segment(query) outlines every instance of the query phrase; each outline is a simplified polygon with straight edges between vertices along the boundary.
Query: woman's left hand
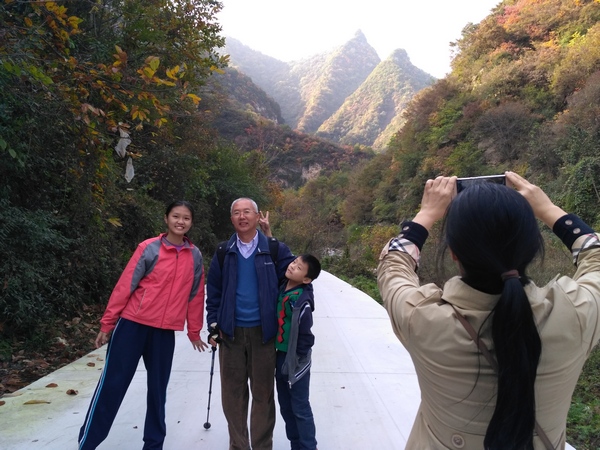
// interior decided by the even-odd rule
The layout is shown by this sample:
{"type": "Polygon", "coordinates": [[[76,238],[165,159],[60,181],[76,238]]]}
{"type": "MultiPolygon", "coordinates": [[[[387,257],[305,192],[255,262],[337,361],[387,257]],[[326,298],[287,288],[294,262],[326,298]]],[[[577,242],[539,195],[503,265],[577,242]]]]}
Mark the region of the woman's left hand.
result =
{"type": "Polygon", "coordinates": [[[191,342],[194,348],[194,350],[203,351],[208,348],[208,344],[207,344],[200,339],[199,340],[193,341],[191,342]]]}

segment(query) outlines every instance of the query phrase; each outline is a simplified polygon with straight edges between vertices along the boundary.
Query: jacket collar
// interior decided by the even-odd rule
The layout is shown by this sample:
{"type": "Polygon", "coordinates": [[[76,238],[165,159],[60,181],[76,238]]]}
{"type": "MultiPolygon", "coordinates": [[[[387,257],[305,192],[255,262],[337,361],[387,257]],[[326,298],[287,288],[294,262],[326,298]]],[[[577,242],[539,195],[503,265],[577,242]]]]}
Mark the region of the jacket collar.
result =
{"type": "MultiPolygon", "coordinates": [[[[257,253],[269,253],[268,238],[259,230],[257,230],[258,238],[257,253]]],[[[230,238],[227,244],[227,251],[236,251],[233,247],[237,247],[237,233],[234,233],[230,238]]]]}
{"type": "Polygon", "coordinates": [[[312,283],[299,285],[291,289],[287,290],[285,289],[285,285],[286,281],[285,280],[281,286],[281,292],[291,292],[297,289],[303,289],[303,292],[294,307],[298,307],[305,303],[309,303],[312,311],[315,311],[313,288],[312,283]]]}
{"type": "Polygon", "coordinates": [[[490,294],[474,289],[463,281],[459,276],[455,276],[447,281],[444,286],[443,293],[444,300],[461,309],[472,310],[490,311],[494,308],[500,297],[500,294],[490,294]]]}

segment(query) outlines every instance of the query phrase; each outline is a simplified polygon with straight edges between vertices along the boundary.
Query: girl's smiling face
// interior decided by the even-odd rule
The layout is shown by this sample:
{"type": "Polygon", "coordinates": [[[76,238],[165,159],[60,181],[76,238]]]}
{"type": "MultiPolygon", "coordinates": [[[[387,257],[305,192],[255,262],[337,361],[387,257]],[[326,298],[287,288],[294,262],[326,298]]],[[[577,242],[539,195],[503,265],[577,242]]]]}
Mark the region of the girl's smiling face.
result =
{"type": "Polygon", "coordinates": [[[184,235],[188,232],[192,225],[192,213],[186,206],[175,206],[164,219],[166,224],[167,224],[168,230],[167,238],[171,243],[178,244],[182,243],[184,235]]]}

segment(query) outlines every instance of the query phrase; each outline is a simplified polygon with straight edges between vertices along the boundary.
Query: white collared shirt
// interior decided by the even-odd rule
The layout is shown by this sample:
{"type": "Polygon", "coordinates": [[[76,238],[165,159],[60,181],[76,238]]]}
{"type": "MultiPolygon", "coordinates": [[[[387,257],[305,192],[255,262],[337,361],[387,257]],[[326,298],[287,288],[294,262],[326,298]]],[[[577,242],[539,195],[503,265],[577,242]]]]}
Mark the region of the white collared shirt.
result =
{"type": "Polygon", "coordinates": [[[240,240],[239,235],[236,234],[237,238],[237,245],[241,255],[246,259],[252,255],[258,244],[258,233],[257,231],[254,237],[249,243],[245,243],[240,240]]]}

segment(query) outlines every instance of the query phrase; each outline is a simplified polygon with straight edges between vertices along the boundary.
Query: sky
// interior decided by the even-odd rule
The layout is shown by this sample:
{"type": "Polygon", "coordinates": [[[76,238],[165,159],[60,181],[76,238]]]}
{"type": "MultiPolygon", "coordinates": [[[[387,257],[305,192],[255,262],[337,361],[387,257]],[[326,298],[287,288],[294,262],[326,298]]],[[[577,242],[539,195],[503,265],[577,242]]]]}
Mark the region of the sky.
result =
{"type": "Polygon", "coordinates": [[[469,23],[480,23],[501,0],[273,0],[221,0],[223,8],[216,18],[222,27],[222,35],[233,37],[254,50],[283,61],[293,61],[334,50],[354,37],[358,30],[362,31],[370,45],[375,49],[382,60],[387,59],[393,51],[400,48],[406,50],[413,65],[438,78],[442,78],[450,72],[451,50],[450,44],[460,38],[463,28],[469,23]]]}

